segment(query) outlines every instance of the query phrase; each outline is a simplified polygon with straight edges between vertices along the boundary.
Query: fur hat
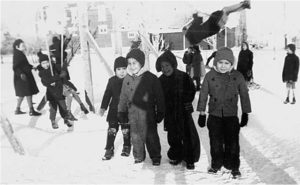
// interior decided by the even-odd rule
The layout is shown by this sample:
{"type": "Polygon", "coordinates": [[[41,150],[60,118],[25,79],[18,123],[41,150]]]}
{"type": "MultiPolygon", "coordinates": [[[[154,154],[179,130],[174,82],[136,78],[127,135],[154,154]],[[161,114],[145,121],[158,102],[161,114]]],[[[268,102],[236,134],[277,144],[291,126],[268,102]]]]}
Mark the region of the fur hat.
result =
{"type": "Polygon", "coordinates": [[[296,47],[294,44],[289,44],[285,47],[288,48],[294,53],[295,53],[296,47]]]}
{"type": "Polygon", "coordinates": [[[42,61],[49,61],[49,59],[48,55],[43,54],[40,50],[37,54],[37,55],[39,59],[40,64],[42,61]]]}
{"type": "Polygon", "coordinates": [[[177,61],[175,55],[169,50],[167,50],[157,58],[156,64],[156,68],[157,72],[160,72],[161,70],[161,62],[169,62],[174,69],[176,69],[178,64],[177,65],[177,61]]]}
{"type": "Polygon", "coordinates": [[[231,49],[227,47],[223,47],[219,49],[218,49],[216,53],[216,55],[214,59],[214,63],[213,61],[214,66],[216,66],[217,62],[221,60],[226,60],[231,63],[232,66],[234,63],[234,57],[233,53],[231,49]]]}
{"type": "Polygon", "coordinates": [[[117,58],[116,58],[114,62],[114,70],[115,72],[117,68],[124,67],[126,68],[127,66],[127,62],[126,58],[125,58],[121,56],[117,58]]]}
{"type": "Polygon", "coordinates": [[[143,67],[145,63],[145,54],[139,49],[133,49],[127,54],[126,59],[129,60],[127,59],[132,58],[136,59],[140,64],[142,68],[143,67]]]}

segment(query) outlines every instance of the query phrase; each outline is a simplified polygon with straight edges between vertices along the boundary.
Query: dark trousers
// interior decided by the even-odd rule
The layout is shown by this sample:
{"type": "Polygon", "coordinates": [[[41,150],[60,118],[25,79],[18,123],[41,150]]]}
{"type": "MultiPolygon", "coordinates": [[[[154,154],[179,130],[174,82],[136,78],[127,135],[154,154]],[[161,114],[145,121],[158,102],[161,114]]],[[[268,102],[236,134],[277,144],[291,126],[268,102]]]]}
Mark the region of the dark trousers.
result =
{"type": "Polygon", "coordinates": [[[169,129],[168,132],[167,136],[168,142],[170,147],[167,154],[170,159],[173,160],[180,160],[178,161],[185,160],[187,164],[188,163],[194,163],[194,158],[195,160],[194,154],[190,129],[188,124],[187,121],[184,125],[184,129],[182,130],[181,130],[174,128],[169,129]]]}
{"type": "Polygon", "coordinates": [[[200,81],[200,77],[193,77],[193,80],[197,81],[196,82],[196,90],[200,90],[200,84],[201,86],[200,81]]]}
{"type": "Polygon", "coordinates": [[[59,107],[59,111],[62,118],[65,118],[67,115],[67,109],[66,105],[65,100],[49,100],[49,104],[50,110],[49,108],[50,113],[49,118],[54,121],[56,118],[57,107],[58,109],[59,107]]]}
{"type": "Polygon", "coordinates": [[[105,150],[114,149],[114,143],[116,136],[117,133],[119,129],[119,126],[121,127],[121,130],[123,135],[123,139],[124,143],[123,142],[123,147],[131,147],[130,134],[130,125],[128,123],[120,124],[120,125],[118,123],[109,122],[109,125],[107,133],[107,140],[105,150]]]}
{"type": "Polygon", "coordinates": [[[218,117],[209,115],[207,123],[208,128],[209,132],[210,143],[211,163],[211,168],[219,169],[223,166],[228,169],[239,169],[240,163],[239,155],[240,151],[239,142],[239,133],[240,129],[239,122],[238,118],[236,116],[230,117],[218,117]]]}

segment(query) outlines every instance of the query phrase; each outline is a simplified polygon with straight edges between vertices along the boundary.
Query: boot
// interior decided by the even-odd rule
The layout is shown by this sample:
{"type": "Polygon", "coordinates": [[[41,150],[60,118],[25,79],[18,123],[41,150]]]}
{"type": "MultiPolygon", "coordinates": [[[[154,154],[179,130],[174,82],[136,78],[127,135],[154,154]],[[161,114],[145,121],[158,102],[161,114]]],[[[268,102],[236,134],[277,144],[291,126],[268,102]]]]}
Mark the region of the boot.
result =
{"type": "Polygon", "coordinates": [[[191,170],[195,169],[195,167],[194,163],[187,163],[186,166],[187,169],[191,170]]]}
{"type": "Polygon", "coordinates": [[[56,120],[51,120],[52,128],[54,129],[58,129],[59,128],[58,124],[54,121],[56,120]]]}
{"type": "Polygon", "coordinates": [[[15,115],[25,114],[26,112],[21,111],[20,108],[21,107],[17,107],[15,111],[15,115]]]}
{"type": "Polygon", "coordinates": [[[181,160],[169,160],[169,163],[172,165],[177,165],[182,162],[181,161],[181,160]]]}
{"type": "Polygon", "coordinates": [[[68,113],[67,118],[67,119],[71,121],[77,121],[78,119],[74,117],[74,115],[70,112],[72,111],[68,111],[67,115],[68,113]]]}
{"type": "Polygon", "coordinates": [[[124,146],[122,150],[121,156],[123,156],[128,157],[130,155],[131,147],[129,146],[124,146]]]}
{"type": "Polygon", "coordinates": [[[64,119],[64,125],[65,123],[68,127],[72,127],[73,125],[73,123],[66,119],[64,119]]]}
{"type": "Polygon", "coordinates": [[[233,179],[235,179],[241,177],[241,173],[237,168],[236,170],[232,170],[231,173],[233,177],[233,179]]]}
{"type": "Polygon", "coordinates": [[[31,107],[30,110],[29,115],[32,116],[39,116],[42,114],[40,113],[35,111],[33,107],[31,107]]]}
{"type": "Polygon", "coordinates": [[[296,100],[294,96],[293,99],[291,103],[291,104],[295,104],[296,102],[296,100]]]}
{"type": "Polygon", "coordinates": [[[211,168],[208,169],[208,173],[211,174],[216,174],[219,170],[220,169],[216,169],[211,167],[211,168]]]}
{"type": "Polygon", "coordinates": [[[112,149],[107,149],[103,158],[101,159],[104,160],[110,160],[114,155],[114,148],[110,148],[112,149]]]}
{"type": "Polygon", "coordinates": [[[289,102],[289,98],[288,96],[284,102],[284,104],[290,103],[289,102]]]}
{"type": "Polygon", "coordinates": [[[86,114],[90,113],[89,112],[86,108],[82,102],[80,105],[81,110],[86,114]]]}
{"type": "Polygon", "coordinates": [[[250,0],[245,0],[241,2],[243,8],[246,9],[251,9],[251,5],[250,0]]]}
{"type": "Polygon", "coordinates": [[[161,160],[159,159],[153,159],[152,161],[152,165],[155,166],[159,166],[161,162],[161,160]]]}

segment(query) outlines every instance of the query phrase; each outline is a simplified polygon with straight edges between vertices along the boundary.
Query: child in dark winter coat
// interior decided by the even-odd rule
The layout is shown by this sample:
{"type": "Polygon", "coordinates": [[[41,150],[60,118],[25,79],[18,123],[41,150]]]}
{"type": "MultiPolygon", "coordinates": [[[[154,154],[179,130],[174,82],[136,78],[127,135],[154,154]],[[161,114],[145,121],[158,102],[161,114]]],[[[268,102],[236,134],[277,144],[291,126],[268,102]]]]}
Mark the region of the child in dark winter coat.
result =
{"type": "Polygon", "coordinates": [[[107,120],[109,124],[107,136],[107,140],[105,149],[106,149],[105,156],[101,159],[105,160],[109,160],[113,157],[114,153],[114,143],[116,135],[119,129],[119,124],[121,125],[121,129],[123,134],[123,141],[124,139],[123,149],[121,155],[124,156],[129,156],[131,148],[130,133],[130,126],[127,120],[123,122],[119,121],[117,117],[118,107],[119,100],[123,81],[125,76],[126,76],[127,72],[126,73],[127,63],[126,58],[122,57],[115,58],[114,66],[114,70],[116,75],[110,78],[107,85],[102,101],[100,112],[100,115],[103,116],[109,105],[109,109],[107,117],[107,120]]]}
{"type": "Polygon", "coordinates": [[[136,163],[140,163],[144,161],[146,156],[145,147],[146,146],[153,165],[160,165],[161,157],[161,147],[159,137],[157,130],[157,123],[160,123],[163,119],[165,110],[164,97],[161,85],[157,77],[149,71],[145,71],[143,67],[145,63],[145,55],[140,49],[133,49],[127,54],[128,68],[128,73],[123,82],[118,109],[118,115],[120,122],[127,122],[128,118],[130,125],[130,131],[133,150],[133,155],[136,163]]]}
{"type": "Polygon", "coordinates": [[[162,71],[163,74],[159,77],[163,90],[164,94],[166,107],[166,111],[164,121],[164,128],[168,133],[168,141],[170,148],[167,153],[170,160],[170,164],[175,165],[179,164],[183,159],[186,163],[186,169],[195,169],[194,162],[199,161],[200,151],[200,143],[199,138],[192,116],[193,109],[192,102],[194,98],[196,92],[195,87],[191,78],[185,73],[177,69],[177,63],[175,55],[171,51],[167,50],[161,55],[160,55],[156,62],[156,68],[158,72],[162,71]]]}
{"type": "Polygon", "coordinates": [[[250,0],[244,0],[238,4],[230,5],[232,6],[225,7],[221,10],[216,11],[211,14],[208,20],[203,23],[202,24],[202,19],[199,19],[198,15],[194,13],[194,20],[183,28],[183,31],[186,31],[185,35],[191,45],[195,45],[199,43],[204,39],[216,34],[220,31],[221,28],[222,30],[227,22],[229,14],[246,9],[250,9],[250,0]]]}
{"type": "Polygon", "coordinates": [[[299,69],[299,59],[297,55],[295,53],[296,48],[294,44],[290,44],[288,45],[287,46],[287,55],[285,58],[285,60],[282,75],[282,79],[285,84],[286,82],[287,93],[287,97],[283,104],[285,104],[289,103],[289,98],[290,92],[291,90],[293,94],[293,98],[291,104],[295,104],[296,103],[295,92],[294,94],[295,84],[297,81],[299,69]]]}
{"type": "Polygon", "coordinates": [[[233,69],[234,58],[232,50],[224,46],[217,51],[214,61],[214,68],[207,73],[204,79],[202,87],[200,91],[199,100],[197,109],[200,113],[198,123],[200,127],[205,127],[206,117],[205,111],[208,97],[209,95],[209,111],[208,109],[209,116],[207,122],[207,126],[209,131],[211,160],[211,168],[207,171],[210,173],[216,173],[223,166],[228,169],[230,169],[233,176],[235,178],[241,175],[239,168],[240,164],[239,153],[239,135],[240,127],[247,125],[248,119],[248,115],[251,111],[250,101],[247,87],[244,78],[241,73],[233,69]],[[240,96],[241,107],[243,112],[240,125],[237,115],[238,109],[238,96],[240,96]]]}
{"type": "Polygon", "coordinates": [[[43,85],[47,88],[46,95],[49,102],[50,110],[49,108],[50,114],[50,118],[52,126],[53,129],[57,129],[58,125],[55,120],[57,109],[58,106],[61,115],[64,120],[64,122],[68,127],[72,127],[74,125],[68,120],[73,120],[72,117],[67,110],[66,104],[65,102],[65,98],[63,95],[63,85],[62,80],[66,75],[66,73],[57,74],[57,69],[53,68],[53,76],[51,73],[49,58],[47,55],[43,54],[40,52],[38,55],[41,66],[41,68],[39,72],[39,76],[41,77],[41,81],[43,85]]]}
{"type": "Polygon", "coordinates": [[[253,78],[253,73],[252,69],[253,65],[253,53],[254,52],[250,51],[249,46],[247,42],[243,42],[241,48],[241,50],[238,57],[237,71],[239,71],[243,75],[245,80],[248,86],[249,84],[250,86],[250,82],[253,78]]]}

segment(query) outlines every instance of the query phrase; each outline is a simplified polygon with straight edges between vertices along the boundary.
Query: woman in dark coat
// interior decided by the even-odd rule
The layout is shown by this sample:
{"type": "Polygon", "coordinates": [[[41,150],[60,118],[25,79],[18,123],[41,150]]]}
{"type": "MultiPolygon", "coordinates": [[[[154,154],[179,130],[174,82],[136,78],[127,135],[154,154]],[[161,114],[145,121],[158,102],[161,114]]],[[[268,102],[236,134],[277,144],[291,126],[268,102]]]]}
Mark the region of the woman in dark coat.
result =
{"type": "Polygon", "coordinates": [[[42,114],[37,112],[36,112],[33,107],[32,100],[32,95],[37,94],[39,91],[34,78],[31,71],[33,67],[34,66],[30,65],[24,53],[25,49],[26,50],[24,42],[20,39],[17,39],[13,44],[13,63],[14,79],[14,83],[15,93],[18,98],[17,102],[17,106],[15,112],[16,115],[21,114],[25,114],[20,109],[21,104],[25,96],[27,100],[30,111],[29,110],[29,115],[32,116],[38,116],[42,114]]]}
{"type": "Polygon", "coordinates": [[[161,82],[165,98],[166,110],[164,122],[164,128],[168,133],[168,141],[170,148],[167,154],[170,160],[170,164],[177,165],[183,160],[187,163],[187,169],[194,169],[194,162],[197,162],[199,160],[200,152],[200,144],[199,137],[197,133],[191,113],[193,112],[193,108],[192,103],[194,98],[195,92],[195,87],[193,83],[191,78],[185,73],[181,71],[177,70],[177,63],[176,58],[172,52],[167,50],[157,59],[156,66],[157,72],[162,71],[163,73],[159,78],[160,82],[161,82]]]}
{"type": "Polygon", "coordinates": [[[250,81],[253,77],[252,66],[253,68],[253,55],[252,51],[249,50],[249,46],[247,42],[243,42],[241,48],[241,50],[239,54],[237,67],[237,71],[241,72],[244,77],[246,82],[249,83],[250,81]]]}

